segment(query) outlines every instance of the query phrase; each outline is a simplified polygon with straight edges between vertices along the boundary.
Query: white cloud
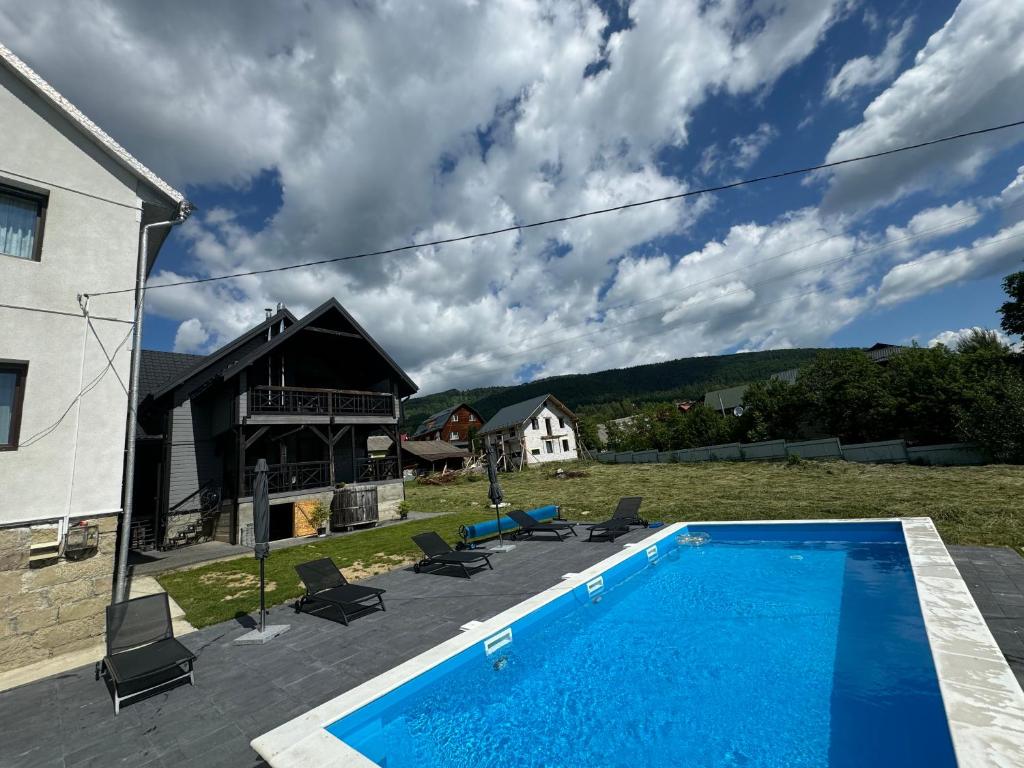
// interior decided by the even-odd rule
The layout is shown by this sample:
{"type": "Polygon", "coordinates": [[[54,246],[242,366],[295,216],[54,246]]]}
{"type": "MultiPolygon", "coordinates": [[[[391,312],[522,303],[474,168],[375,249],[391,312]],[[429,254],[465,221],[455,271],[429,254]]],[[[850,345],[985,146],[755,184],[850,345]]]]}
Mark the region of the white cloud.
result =
{"type": "Polygon", "coordinates": [[[907,39],[913,27],[913,18],[907,18],[898,30],[889,37],[884,48],[878,56],[861,56],[847,61],[839,71],[828,82],[825,89],[826,98],[834,100],[848,98],[857,90],[878,85],[891,79],[898,71],[907,39]]]}
{"type": "MultiPolygon", "coordinates": [[[[248,229],[230,212],[217,210],[198,216],[182,229],[199,275],[323,258],[682,192],[687,183],[664,172],[657,161],[662,148],[686,144],[691,115],[712,93],[759,95],[815,48],[846,3],[815,0],[707,3],[637,0],[629,5],[632,27],[602,39],[605,19],[596,5],[579,2],[337,4],[313,0],[299,7],[268,6],[255,15],[246,3],[178,3],[172,16],[149,4],[78,2],[40,8],[27,3],[0,8],[0,36],[16,42],[17,51],[145,162],[178,184],[246,183],[268,167],[277,171],[283,187],[283,206],[259,232],[248,229]],[[584,79],[586,66],[604,57],[608,67],[584,79]]],[[[578,355],[569,344],[537,355],[481,359],[478,354],[511,344],[516,354],[588,317],[600,326],[608,285],[617,279],[619,262],[654,238],[686,231],[710,200],[656,206],[390,258],[148,293],[149,311],[176,321],[197,324],[215,346],[261,319],[263,307],[282,301],[299,314],[335,294],[411,373],[425,390],[475,381],[511,380],[521,362],[541,362],[545,372],[605,367],[720,348],[726,336],[618,342],[578,355]]],[[[741,164],[751,162],[775,132],[766,125],[731,147],[741,164]]],[[[153,283],[179,277],[158,265],[153,283]]]]}
{"type": "Polygon", "coordinates": [[[706,176],[719,169],[746,170],[760,157],[764,150],[778,135],[778,131],[768,123],[761,123],[755,131],[731,139],[724,150],[717,144],[711,144],[702,153],[697,169],[700,174],[706,176]]]}
{"type": "MultiPolygon", "coordinates": [[[[913,66],[907,69],[865,109],[861,123],[840,133],[825,159],[832,161],[885,150],[914,142],[959,133],[1020,119],[1019,106],[1024,98],[1024,59],[1019,42],[1024,36],[1024,4],[993,0],[963,0],[943,28],[933,34],[915,57],[913,66]]],[[[832,171],[825,203],[831,211],[877,206],[920,190],[948,191],[953,184],[973,178],[980,168],[1000,150],[1024,140],[1024,130],[1011,130],[843,167],[832,171]]]]}
{"type": "MultiPolygon", "coordinates": [[[[312,1],[299,7],[270,5],[253,15],[246,3],[179,3],[171,17],[149,4],[104,5],[86,1],[45,8],[23,3],[0,8],[0,36],[17,42],[18,52],[149,165],[178,184],[232,183],[242,187],[267,168],[280,175],[283,205],[261,230],[247,227],[241,213],[223,208],[199,213],[180,231],[192,260],[173,271],[159,263],[151,282],[273,266],[438,238],[686,191],[687,181],[666,173],[659,161],[663,149],[687,144],[692,116],[714,93],[757,98],[814,50],[847,3],[812,0],[704,3],[637,0],[628,7],[633,26],[603,39],[604,18],[592,4],[508,3],[340,4],[312,1]],[[585,68],[604,56],[608,67],[584,79],[585,68]]],[[[892,271],[876,289],[884,252],[860,255],[884,239],[850,231],[851,220],[806,207],[765,223],[745,221],[682,256],[651,249],[656,238],[687,233],[712,200],[698,198],[398,256],[149,292],[149,311],[179,323],[176,349],[213,348],[253,325],[279,300],[299,315],[333,295],[405,366],[423,389],[512,381],[522,364],[539,364],[538,375],[593,370],[688,355],[820,343],[874,304],[880,290],[891,302],[938,284],[926,273],[916,285],[901,285],[892,271]]],[[[723,145],[731,170],[749,167],[776,135],[768,123],[723,145]]],[[[905,226],[917,233],[981,204],[967,202],[923,211],[905,226]]],[[[846,194],[846,178],[836,175],[831,193],[846,194]]],[[[969,76],[976,61],[974,46],[967,45],[969,76]]]]}
{"type": "Polygon", "coordinates": [[[968,246],[932,251],[893,267],[883,278],[879,286],[878,301],[883,306],[905,301],[949,285],[969,279],[974,279],[1006,271],[1019,262],[1024,251],[1024,220],[994,233],[976,239],[968,246]]]}
{"type": "Polygon", "coordinates": [[[946,237],[973,226],[979,222],[981,215],[979,208],[972,201],[959,201],[952,204],[937,206],[919,211],[902,227],[893,225],[886,228],[886,238],[895,245],[898,254],[911,255],[916,252],[919,245],[930,240],[946,237]]]}
{"type": "Polygon", "coordinates": [[[956,345],[960,340],[969,336],[973,333],[983,331],[990,332],[994,332],[999,340],[1008,346],[1014,346],[1013,340],[997,329],[987,329],[980,326],[969,327],[956,330],[947,330],[939,333],[928,342],[927,347],[933,347],[941,344],[951,349],[955,349],[956,345]]]}
{"type": "Polygon", "coordinates": [[[204,353],[208,351],[207,346],[211,336],[204,328],[200,320],[193,317],[181,323],[176,331],[174,343],[174,351],[186,353],[204,353]]]}

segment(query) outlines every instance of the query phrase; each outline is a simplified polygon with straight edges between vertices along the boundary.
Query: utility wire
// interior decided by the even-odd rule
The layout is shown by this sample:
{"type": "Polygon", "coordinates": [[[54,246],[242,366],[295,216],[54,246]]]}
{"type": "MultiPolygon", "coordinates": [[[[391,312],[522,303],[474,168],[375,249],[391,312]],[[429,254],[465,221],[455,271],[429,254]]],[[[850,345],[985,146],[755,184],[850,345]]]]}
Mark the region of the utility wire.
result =
{"type": "Polygon", "coordinates": [[[87,394],[98,385],[103,378],[113,367],[115,358],[132,335],[132,328],[129,328],[128,332],[120,342],[109,357],[107,363],[99,373],[90,380],[72,400],[56,421],[19,443],[19,447],[27,447],[41,440],[57,429],[76,404],[87,394]]]}
{"type": "MultiPolygon", "coordinates": [[[[785,171],[670,195],[523,224],[518,224],[485,231],[425,242],[409,244],[392,248],[280,266],[146,286],[144,290],[199,284],[250,276],[275,273],[310,267],[399,253],[417,249],[451,244],[576,220],[699,195],[718,192],[756,183],[810,173],[862,161],[891,155],[1024,125],[1024,119],[1008,123],[956,134],[887,150],[785,171]]],[[[85,295],[98,296],[133,292],[135,287],[94,293],[85,295]]]]}
{"type": "Polygon", "coordinates": [[[7,169],[0,169],[0,173],[34,183],[40,184],[45,186],[59,189],[132,210],[142,211],[141,207],[137,205],[128,204],[106,197],[49,181],[36,178],[7,169]]]}
{"type": "MultiPolygon", "coordinates": [[[[0,308],[49,314],[71,317],[79,319],[84,316],[81,312],[77,313],[52,309],[14,305],[4,303],[0,303],[0,308]]],[[[134,320],[110,317],[96,316],[90,316],[92,320],[113,322],[130,324],[134,324],[134,320]]]]}
{"type": "MultiPolygon", "coordinates": [[[[627,320],[620,323],[604,325],[590,332],[569,337],[523,349],[507,355],[485,357],[459,365],[445,366],[445,372],[474,368],[483,363],[511,359],[534,353],[539,350],[587,338],[659,317],[668,310],[663,310],[658,312],[627,320]]],[[[824,262],[789,273],[776,276],[764,281],[687,305],[687,309],[696,306],[715,303],[727,297],[801,272],[826,266],[829,262],[824,262]]],[[[820,293],[836,288],[860,283],[862,278],[858,277],[851,280],[832,283],[828,286],[790,295],[774,300],[758,302],[753,308],[779,303],[820,293]]],[[[1024,237],[1022,232],[976,246],[969,251],[973,254],[977,250],[1008,241],[1024,237]]],[[[934,256],[922,258],[907,264],[924,264],[948,257],[949,253],[939,253],[934,256]]],[[[661,335],[687,320],[684,316],[658,329],[657,335],[661,335]]],[[[744,307],[739,310],[718,315],[716,319],[749,312],[752,307],[744,307]]]]}
{"type": "MultiPolygon", "coordinates": [[[[748,262],[734,269],[688,284],[684,287],[646,298],[600,308],[596,310],[604,314],[615,310],[631,308],[687,292],[693,288],[715,282],[723,278],[740,273],[748,272],[751,268],[763,265],[828,242],[837,238],[850,236],[845,232],[839,232],[769,257],[748,262]]],[[[878,251],[884,251],[907,242],[928,237],[944,230],[956,228],[968,221],[978,222],[987,215],[989,211],[978,212],[899,238],[851,252],[845,256],[818,263],[817,266],[824,266],[840,260],[878,251]]],[[[561,325],[559,330],[590,325],[593,321],[584,321],[561,325]]],[[[1003,207],[999,211],[1005,211],[1024,205],[1024,198],[1003,207]]],[[[519,337],[520,342],[536,337],[549,335],[546,331],[519,337]]],[[[515,344],[508,344],[497,349],[513,349],[515,344]]],[[[719,254],[718,258],[724,258],[727,254],[719,254]]],[[[787,273],[782,276],[788,276],[796,273],[787,273]]]]}

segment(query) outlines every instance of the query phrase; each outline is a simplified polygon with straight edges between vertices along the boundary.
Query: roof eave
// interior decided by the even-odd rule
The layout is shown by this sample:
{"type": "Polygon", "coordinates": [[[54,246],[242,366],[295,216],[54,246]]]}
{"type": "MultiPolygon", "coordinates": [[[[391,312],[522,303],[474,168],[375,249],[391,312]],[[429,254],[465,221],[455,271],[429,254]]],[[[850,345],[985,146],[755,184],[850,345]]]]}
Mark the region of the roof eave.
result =
{"type": "Polygon", "coordinates": [[[110,157],[136,177],[150,186],[160,195],[166,198],[169,203],[168,207],[178,211],[184,206],[191,208],[185,196],[143,164],[23,61],[6,46],[0,43],[0,60],[47,103],[64,115],[66,119],[110,157]]]}

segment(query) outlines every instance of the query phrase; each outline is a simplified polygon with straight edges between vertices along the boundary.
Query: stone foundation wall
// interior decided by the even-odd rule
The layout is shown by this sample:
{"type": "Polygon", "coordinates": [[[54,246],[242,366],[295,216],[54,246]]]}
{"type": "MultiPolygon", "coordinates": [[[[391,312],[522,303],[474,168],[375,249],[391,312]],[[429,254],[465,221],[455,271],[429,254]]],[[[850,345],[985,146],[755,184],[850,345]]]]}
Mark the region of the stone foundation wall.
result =
{"type": "Polygon", "coordinates": [[[29,566],[30,547],[56,539],[56,527],[51,524],[0,529],[0,673],[54,656],[87,648],[102,642],[105,630],[105,607],[110,603],[114,568],[118,517],[112,516],[90,520],[99,526],[100,534],[98,552],[87,559],[76,561],[60,558],[51,564],[33,568],[29,566]]]}

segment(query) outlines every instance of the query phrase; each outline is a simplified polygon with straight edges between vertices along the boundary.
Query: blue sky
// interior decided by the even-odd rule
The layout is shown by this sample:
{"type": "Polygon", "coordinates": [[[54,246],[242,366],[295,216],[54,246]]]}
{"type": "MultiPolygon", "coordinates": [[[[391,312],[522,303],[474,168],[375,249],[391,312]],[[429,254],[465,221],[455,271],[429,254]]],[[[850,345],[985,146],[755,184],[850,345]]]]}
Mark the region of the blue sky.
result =
{"type": "MultiPolygon", "coordinates": [[[[151,282],[273,266],[389,247],[598,208],[855,155],[1024,118],[1024,61],[1015,53],[1024,34],[1024,5],[994,1],[873,3],[859,0],[787,0],[657,3],[652,0],[474,5],[441,0],[435,3],[308,3],[298,12],[273,4],[255,18],[235,4],[182,3],[171,19],[144,4],[68,3],[62,12],[0,2],[0,37],[146,164],[186,192],[199,210],[166,244],[151,282]]],[[[1002,276],[1021,267],[1024,239],[1024,129],[804,178],[783,180],[484,241],[274,276],[149,292],[146,347],[207,352],[256,322],[279,300],[300,314],[334,294],[428,391],[637,364],[676,357],[788,346],[847,345],[948,339],[970,326],[997,327],[1002,276]]]]}

